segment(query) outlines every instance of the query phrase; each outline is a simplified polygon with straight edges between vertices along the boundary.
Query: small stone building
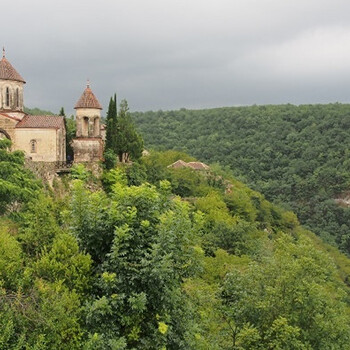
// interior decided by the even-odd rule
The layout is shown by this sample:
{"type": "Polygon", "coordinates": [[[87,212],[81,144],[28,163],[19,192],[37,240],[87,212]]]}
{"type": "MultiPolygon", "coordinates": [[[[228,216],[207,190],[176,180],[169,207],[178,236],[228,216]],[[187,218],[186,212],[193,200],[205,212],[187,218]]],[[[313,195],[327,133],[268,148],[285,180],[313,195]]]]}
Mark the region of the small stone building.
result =
{"type": "Polygon", "coordinates": [[[23,150],[27,157],[33,161],[50,162],[61,162],[66,161],[66,132],[63,116],[45,116],[25,115],[23,105],[23,89],[25,81],[5,57],[5,52],[3,49],[3,56],[0,62],[0,138],[6,138],[12,140],[12,150],[23,150]]]}
{"type": "Polygon", "coordinates": [[[16,140],[15,145],[16,149],[24,150],[32,161],[59,162],[66,161],[66,136],[64,120],[62,116],[41,116],[25,115],[22,120],[18,122],[15,128],[16,140]]]}

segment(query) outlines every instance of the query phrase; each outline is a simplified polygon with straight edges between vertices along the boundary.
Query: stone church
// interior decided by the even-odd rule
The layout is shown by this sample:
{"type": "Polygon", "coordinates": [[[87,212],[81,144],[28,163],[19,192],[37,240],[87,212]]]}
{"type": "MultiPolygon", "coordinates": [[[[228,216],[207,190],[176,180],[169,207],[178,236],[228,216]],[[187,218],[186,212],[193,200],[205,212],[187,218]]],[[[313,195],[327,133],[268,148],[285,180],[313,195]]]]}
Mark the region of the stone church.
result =
{"type": "MultiPolygon", "coordinates": [[[[12,142],[12,150],[23,150],[27,158],[34,162],[56,162],[60,163],[66,161],[66,132],[64,120],[63,116],[48,116],[29,115],[24,112],[23,103],[23,89],[26,82],[10,63],[5,56],[5,50],[3,50],[3,56],[0,62],[0,138],[9,138],[12,142]]],[[[101,113],[102,107],[88,84],[82,95],[74,107],[76,111],[76,137],[73,141],[74,159],[75,162],[94,162],[102,159],[103,149],[103,142],[101,132],[101,113]]]]}

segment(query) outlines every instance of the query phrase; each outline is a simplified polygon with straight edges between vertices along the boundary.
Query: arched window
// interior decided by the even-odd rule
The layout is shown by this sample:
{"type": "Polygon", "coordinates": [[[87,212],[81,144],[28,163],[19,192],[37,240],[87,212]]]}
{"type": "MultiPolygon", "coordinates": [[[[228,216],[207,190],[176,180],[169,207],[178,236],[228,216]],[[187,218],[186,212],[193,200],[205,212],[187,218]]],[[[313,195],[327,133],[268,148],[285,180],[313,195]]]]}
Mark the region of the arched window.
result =
{"type": "Polygon", "coordinates": [[[37,141],[35,140],[31,140],[30,143],[30,152],[32,153],[36,153],[37,151],[37,141]]]}
{"type": "Polygon", "coordinates": [[[16,106],[18,109],[19,105],[19,90],[17,87],[16,92],[16,106]]]}
{"type": "Polygon", "coordinates": [[[96,137],[100,136],[100,127],[99,118],[97,117],[95,117],[94,122],[94,137],[96,137]]]}
{"type": "Polygon", "coordinates": [[[10,88],[6,87],[6,106],[9,106],[10,104],[10,94],[9,89],[10,88]]]}
{"type": "Polygon", "coordinates": [[[89,130],[89,118],[87,117],[83,117],[82,124],[82,136],[84,137],[88,137],[89,135],[88,136],[89,130]]]}

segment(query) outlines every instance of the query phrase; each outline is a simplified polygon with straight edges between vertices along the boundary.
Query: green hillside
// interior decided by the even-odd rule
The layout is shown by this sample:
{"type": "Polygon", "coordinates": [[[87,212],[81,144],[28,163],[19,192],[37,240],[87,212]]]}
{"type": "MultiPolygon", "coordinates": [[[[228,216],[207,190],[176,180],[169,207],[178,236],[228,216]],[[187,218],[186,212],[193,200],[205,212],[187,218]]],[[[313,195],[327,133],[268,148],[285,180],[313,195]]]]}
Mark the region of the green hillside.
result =
{"type": "Polygon", "coordinates": [[[218,167],[212,167],[210,171],[200,172],[189,169],[168,169],[168,165],[177,159],[192,160],[188,155],[175,152],[154,152],[133,165],[117,167],[97,177],[81,165],[73,166],[71,175],[55,181],[52,188],[40,184],[23,166],[24,158],[20,152],[8,153],[8,140],[0,142],[0,349],[50,349],[145,350],[298,349],[350,349],[350,305],[349,292],[350,260],[301,227],[293,213],[280,209],[218,167]]]}
{"type": "Polygon", "coordinates": [[[212,163],[216,162],[229,167],[238,178],[242,179],[253,188],[263,193],[267,198],[296,212],[300,221],[327,241],[340,247],[344,251],[350,254],[350,210],[335,203],[333,198],[345,196],[350,187],[350,105],[337,103],[325,105],[274,105],[209,109],[205,110],[190,110],[182,109],[177,111],[134,113],[133,117],[144,138],[146,147],[158,149],[175,149],[184,151],[205,162],[212,163]]]}
{"type": "Polygon", "coordinates": [[[43,110],[39,108],[35,107],[36,108],[30,108],[24,107],[24,111],[26,114],[33,115],[55,115],[51,111],[43,110]]]}

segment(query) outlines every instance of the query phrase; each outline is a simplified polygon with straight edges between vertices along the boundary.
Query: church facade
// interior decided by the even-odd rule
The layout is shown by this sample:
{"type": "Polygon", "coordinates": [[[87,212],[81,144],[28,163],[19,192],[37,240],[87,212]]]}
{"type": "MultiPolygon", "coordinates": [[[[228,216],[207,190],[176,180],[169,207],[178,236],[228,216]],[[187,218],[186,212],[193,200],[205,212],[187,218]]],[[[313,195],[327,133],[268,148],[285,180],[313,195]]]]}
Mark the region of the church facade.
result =
{"type": "MultiPolygon", "coordinates": [[[[24,112],[23,93],[25,81],[6,58],[4,49],[3,56],[0,62],[0,139],[5,138],[10,139],[12,143],[12,150],[20,150],[25,152],[26,158],[34,162],[66,162],[66,133],[64,117],[48,115],[47,116],[37,115],[29,115],[24,112]]],[[[74,159],[75,162],[94,162],[102,159],[103,149],[103,144],[101,132],[101,106],[88,84],[82,95],[75,106],[76,114],[76,136],[73,141],[74,159]]]]}

